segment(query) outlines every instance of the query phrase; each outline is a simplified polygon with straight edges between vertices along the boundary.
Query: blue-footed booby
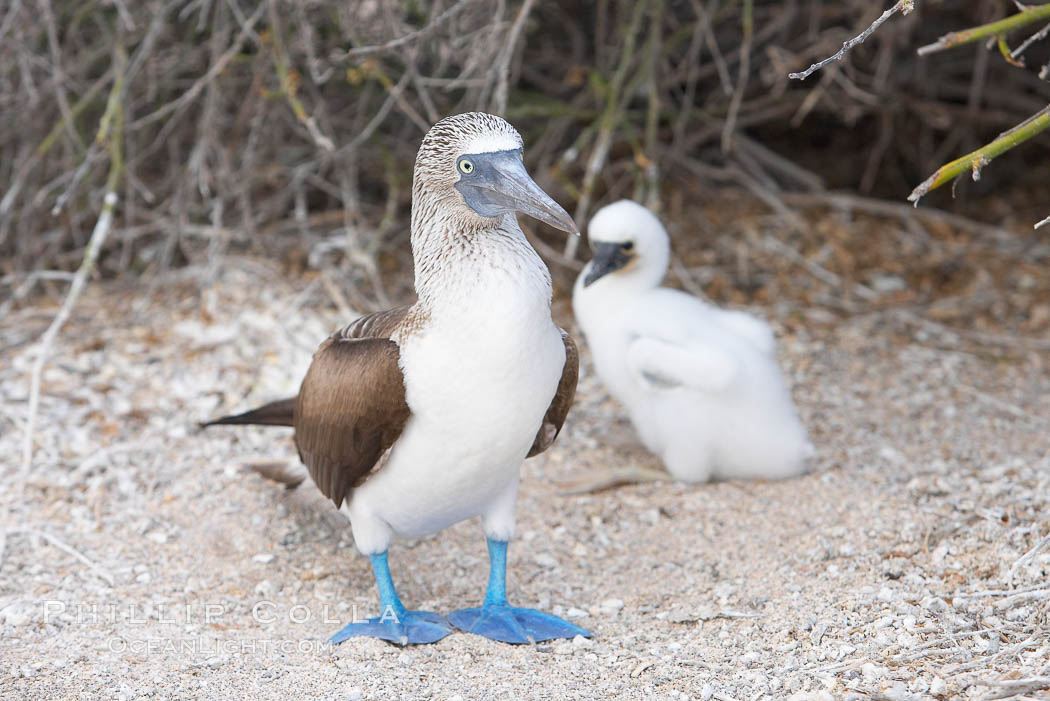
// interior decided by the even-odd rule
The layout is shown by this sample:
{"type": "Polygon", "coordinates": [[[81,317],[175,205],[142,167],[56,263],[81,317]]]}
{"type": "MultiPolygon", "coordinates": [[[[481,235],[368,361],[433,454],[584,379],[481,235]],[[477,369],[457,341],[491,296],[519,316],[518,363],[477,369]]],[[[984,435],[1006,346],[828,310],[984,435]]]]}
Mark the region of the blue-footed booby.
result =
{"type": "MultiPolygon", "coordinates": [[[[661,286],[670,260],[670,240],[662,224],[646,207],[624,199],[599,210],[589,222],[588,236],[595,253],[576,281],[573,297],[574,314],[593,354],[595,370],[612,395],[623,404],[645,447],[660,457],[673,478],[691,483],[720,478],[783,478],[803,473],[813,449],[800,422],[776,360],[774,333],[767,323],[744,312],[719,309],[686,293],[661,286]]],[[[608,486],[610,482],[652,479],[651,471],[621,471],[618,477],[593,484],[592,488],[608,486]]]]}
{"type": "Polygon", "coordinates": [[[282,476],[291,485],[309,477],[349,518],[356,546],[371,559],[383,615],[347,625],[330,639],[337,643],[354,636],[371,636],[402,644],[431,643],[457,628],[505,642],[522,643],[591,634],[553,615],[508,604],[505,585],[507,545],[515,530],[515,504],[522,461],[547,449],[557,436],[574,397],[579,359],[574,341],[551,320],[552,285],[549,271],[524,236],[514,213],[524,213],[567,232],[579,233],[571,217],[530,179],[523,164],[523,141],[515,129],[500,117],[471,112],[442,119],[425,134],[414,165],[411,234],[417,302],[360,318],[329,337],[316,352],[297,397],[209,423],[292,425],[302,466],[282,476]],[[408,610],[397,596],[386,556],[394,536],[421,537],[480,515],[490,557],[489,581],[483,606],[452,612],[447,620],[438,613],[408,610]]]}

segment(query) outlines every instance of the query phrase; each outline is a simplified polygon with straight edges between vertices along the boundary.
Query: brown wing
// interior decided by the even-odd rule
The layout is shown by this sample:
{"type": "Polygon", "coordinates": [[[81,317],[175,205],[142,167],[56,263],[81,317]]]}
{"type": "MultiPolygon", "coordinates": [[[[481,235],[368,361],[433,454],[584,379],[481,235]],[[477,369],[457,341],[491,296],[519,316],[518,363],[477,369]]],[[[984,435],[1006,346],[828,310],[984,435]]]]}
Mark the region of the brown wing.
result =
{"type": "Polygon", "coordinates": [[[295,414],[295,440],[302,460],[319,489],[339,507],[350,492],[369,476],[382,456],[399,437],[410,415],[406,400],[402,373],[398,364],[399,348],[395,342],[385,337],[395,329],[408,308],[401,308],[363,317],[326,340],[316,353],[299,392],[295,414]]]}
{"type": "Polygon", "coordinates": [[[541,453],[548,449],[553,443],[560,431],[574,399],[578,379],[579,363],[578,351],[574,341],[565,331],[561,330],[565,351],[565,362],[561,378],[555,395],[546,413],[542,424],[527,457],[532,457],[541,453]]]}

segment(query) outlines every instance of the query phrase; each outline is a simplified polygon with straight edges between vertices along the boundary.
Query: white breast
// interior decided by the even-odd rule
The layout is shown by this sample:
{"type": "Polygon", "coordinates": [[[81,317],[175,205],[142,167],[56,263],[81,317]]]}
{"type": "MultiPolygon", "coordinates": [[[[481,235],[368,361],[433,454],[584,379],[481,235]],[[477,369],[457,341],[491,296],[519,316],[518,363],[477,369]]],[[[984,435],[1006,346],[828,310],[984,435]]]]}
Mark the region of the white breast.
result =
{"type": "Polygon", "coordinates": [[[486,514],[490,505],[516,486],[520,466],[533,441],[555,393],[565,361],[563,341],[549,314],[550,284],[539,257],[517,266],[476,265],[458,272],[461,283],[433,311],[422,331],[401,343],[401,364],[406,380],[406,399],[413,414],[384,467],[353,494],[350,510],[357,545],[365,552],[369,551],[368,519],[380,521],[396,534],[413,537],[432,533],[463,519],[486,514]]]}

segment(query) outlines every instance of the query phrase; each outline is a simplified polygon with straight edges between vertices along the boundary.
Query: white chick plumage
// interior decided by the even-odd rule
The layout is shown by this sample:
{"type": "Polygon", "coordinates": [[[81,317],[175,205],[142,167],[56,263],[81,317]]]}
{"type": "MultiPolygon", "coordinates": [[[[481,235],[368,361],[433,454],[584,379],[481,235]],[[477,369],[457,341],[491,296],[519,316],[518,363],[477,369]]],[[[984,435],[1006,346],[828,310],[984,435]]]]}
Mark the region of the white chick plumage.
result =
{"type": "Polygon", "coordinates": [[[813,450],[798,416],[776,360],[774,332],[766,322],[741,311],[723,310],[683,292],[660,286],[670,261],[670,240],[662,224],[647,208],[624,199],[599,210],[589,222],[589,237],[596,254],[576,280],[573,297],[574,314],[592,352],[597,373],[611,393],[625,406],[641,440],[649,450],[659,456],[674,479],[691,482],[736,478],[784,478],[804,473],[813,450]]]}

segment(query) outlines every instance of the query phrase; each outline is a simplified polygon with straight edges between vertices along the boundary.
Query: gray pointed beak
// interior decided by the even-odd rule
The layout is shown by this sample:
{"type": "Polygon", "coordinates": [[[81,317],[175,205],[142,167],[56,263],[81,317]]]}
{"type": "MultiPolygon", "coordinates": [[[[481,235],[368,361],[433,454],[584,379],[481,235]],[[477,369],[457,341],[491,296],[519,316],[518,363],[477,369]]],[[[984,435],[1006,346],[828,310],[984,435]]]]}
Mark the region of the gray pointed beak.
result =
{"type": "Polygon", "coordinates": [[[570,215],[538,186],[528,174],[521,159],[520,150],[512,150],[463,156],[471,161],[474,170],[469,174],[461,174],[454,187],[462,194],[467,205],[482,217],[496,217],[511,212],[520,212],[568,233],[579,235],[579,231],[570,215]]]}
{"type": "Polygon", "coordinates": [[[623,251],[621,244],[614,242],[602,242],[595,245],[595,255],[588,264],[584,273],[583,286],[587,287],[599,279],[624,267],[630,262],[631,256],[623,251]]]}

